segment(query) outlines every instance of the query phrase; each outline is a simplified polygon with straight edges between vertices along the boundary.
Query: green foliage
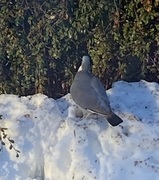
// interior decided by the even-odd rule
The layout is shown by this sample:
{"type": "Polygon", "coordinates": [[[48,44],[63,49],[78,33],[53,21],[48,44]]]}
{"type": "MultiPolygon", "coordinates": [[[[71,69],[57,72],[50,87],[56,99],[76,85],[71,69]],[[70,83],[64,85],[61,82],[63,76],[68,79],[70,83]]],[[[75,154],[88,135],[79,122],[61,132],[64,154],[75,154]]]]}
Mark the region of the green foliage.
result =
{"type": "Polygon", "coordinates": [[[121,58],[127,56],[138,57],[138,68],[141,68],[141,72],[138,78],[144,78],[147,80],[158,81],[159,64],[158,62],[159,48],[158,50],[159,39],[158,18],[159,16],[158,11],[159,3],[158,1],[144,0],[143,1],[137,0],[131,0],[129,1],[121,1],[119,5],[115,12],[116,16],[114,20],[113,32],[112,33],[114,37],[115,43],[118,44],[117,55],[121,58]],[[149,77],[153,76],[153,78],[149,77]]]}
{"type": "Polygon", "coordinates": [[[147,80],[158,81],[159,77],[157,75],[159,71],[158,54],[159,35],[158,16],[158,1],[144,0],[145,1],[133,0],[129,1],[93,0],[92,1],[86,0],[64,0],[60,1],[56,0],[53,1],[49,0],[18,0],[1,0],[0,5],[0,79],[0,93],[11,93],[23,95],[38,93],[43,93],[55,98],[62,96],[69,91],[69,87],[81,60],[79,59],[85,54],[90,54],[94,62],[94,66],[93,70],[96,75],[100,77],[106,88],[110,87],[113,82],[117,80],[122,79],[129,81],[135,81],[144,78],[147,80]]]}

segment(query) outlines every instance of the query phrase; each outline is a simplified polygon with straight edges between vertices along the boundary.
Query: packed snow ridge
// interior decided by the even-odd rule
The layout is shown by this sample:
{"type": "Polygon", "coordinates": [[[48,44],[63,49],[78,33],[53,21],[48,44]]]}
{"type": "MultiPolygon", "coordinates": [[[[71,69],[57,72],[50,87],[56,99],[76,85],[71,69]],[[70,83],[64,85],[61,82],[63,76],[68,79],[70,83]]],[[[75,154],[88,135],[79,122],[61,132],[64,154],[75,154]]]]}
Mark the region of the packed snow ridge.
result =
{"type": "Polygon", "coordinates": [[[93,115],[87,118],[77,117],[77,110],[69,94],[57,100],[53,99],[41,94],[37,94],[32,96],[20,97],[13,95],[0,94],[0,115],[2,115],[0,122],[0,126],[7,128],[6,132],[8,136],[15,141],[14,146],[20,153],[17,159],[15,149],[9,149],[9,141],[4,139],[5,145],[0,153],[0,180],[91,180],[153,180],[159,180],[159,84],[143,81],[132,83],[128,83],[120,81],[114,84],[113,88],[107,91],[108,96],[113,110],[116,114],[122,118],[124,122],[117,127],[113,127],[109,125],[104,117],[93,115]]]}

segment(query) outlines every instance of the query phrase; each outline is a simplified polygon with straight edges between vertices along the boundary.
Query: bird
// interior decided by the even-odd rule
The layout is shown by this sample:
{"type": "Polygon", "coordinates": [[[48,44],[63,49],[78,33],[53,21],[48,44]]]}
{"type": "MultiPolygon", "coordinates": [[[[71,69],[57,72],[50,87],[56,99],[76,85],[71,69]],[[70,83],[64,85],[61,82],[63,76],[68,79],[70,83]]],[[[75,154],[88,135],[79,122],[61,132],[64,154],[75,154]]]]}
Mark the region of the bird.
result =
{"type": "Polygon", "coordinates": [[[105,90],[101,82],[91,71],[91,66],[90,57],[86,55],[82,57],[82,62],[75,76],[71,86],[70,89],[70,93],[72,98],[76,105],[80,107],[84,111],[93,113],[98,114],[104,116],[107,120],[112,126],[116,126],[123,122],[123,120],[113,112],[110,106],[110,102],[107,95],[105,90]]]}

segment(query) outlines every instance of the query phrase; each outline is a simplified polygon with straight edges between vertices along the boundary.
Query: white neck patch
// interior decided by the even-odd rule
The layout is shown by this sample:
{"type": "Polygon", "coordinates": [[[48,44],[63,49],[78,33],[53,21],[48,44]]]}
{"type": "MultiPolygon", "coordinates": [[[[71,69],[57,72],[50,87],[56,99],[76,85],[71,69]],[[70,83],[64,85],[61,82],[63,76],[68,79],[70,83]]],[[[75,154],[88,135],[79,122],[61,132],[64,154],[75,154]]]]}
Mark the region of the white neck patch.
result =
{"type": "Polygon", "coordinates": [[[81,65],[78,70],[78,72],[82,71],[82,65],[81,65]]]}
{"type": "Polygon", "coordinates": [[[78,72],[83,71],[90,71],[90,58],[87,56],[83,56],[81,65],[78,70],[78,72]]]}

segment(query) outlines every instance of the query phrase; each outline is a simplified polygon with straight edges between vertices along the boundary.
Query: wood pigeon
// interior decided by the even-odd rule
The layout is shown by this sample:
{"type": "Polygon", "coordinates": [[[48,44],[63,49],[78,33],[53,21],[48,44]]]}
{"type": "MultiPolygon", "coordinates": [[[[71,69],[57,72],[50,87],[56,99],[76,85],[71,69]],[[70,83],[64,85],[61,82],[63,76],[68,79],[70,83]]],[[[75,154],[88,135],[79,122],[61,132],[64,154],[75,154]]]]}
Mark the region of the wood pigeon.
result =
{"type": "Polygon", "coordinates": [[[70,89],[70,93],[73,100],[77,105],[83,109],[88,111],[91,112],[105,116],[107,120],[112,126],[116,126],[124,121],[119,117],[111,110],[110,103],[105,90],[102,84],[98,78],[94,76],[91,72],[91,67],[90,60],[89,56],[83,56],[81,65],[79,68],[77,73],[76,74],[73,82],[70,89]]]}

